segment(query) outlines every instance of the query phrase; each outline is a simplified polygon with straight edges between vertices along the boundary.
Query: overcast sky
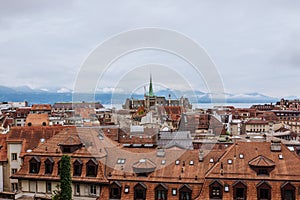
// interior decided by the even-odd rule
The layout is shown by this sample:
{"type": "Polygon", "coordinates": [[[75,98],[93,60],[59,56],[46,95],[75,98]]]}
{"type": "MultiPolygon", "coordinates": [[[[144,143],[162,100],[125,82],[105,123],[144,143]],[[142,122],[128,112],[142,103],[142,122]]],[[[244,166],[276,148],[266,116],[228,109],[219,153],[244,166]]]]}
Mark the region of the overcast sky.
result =
{"type": "MultiPolygon", "coordinates": [[[[35,88],[66,88],[73,89],[80,67],[91,51],[108,38],[123,31],[143,27],[159,27],[174,30],[184,34],[199,43],[207,52],[215,64],[223,80],[224,86],[227,92],[240,93],[257,92],[276,97],[294,95],[300,97],[300,2],[296,0],[278,1],[280,0],[222,1],[186,1],[162,0],[144,1],[138,0],[116,1],[62,1],[0,0],[0,85],[7,86],[21,86],[25,85],[35,88]]],[[[112,67],[112,73],[107,76],[109,80],[119,79],[121,73],[114,73],[120,67],[137,65],[137,63],[143,67],[148,63],[157,63],[156,58],[170,67],[180,62],[161,52],[143,52],[143,54],[130,55],[121,62],[112,67]]],[[[159,79],[161,84],[168,88],[181,89],[187,83],[179,84],[174,74],[174,79],[170,78],[168,70],[159,71],[155,66],[152,73],[154,81],[159,79]]],[[[148,82],[150,70],[137,70],[132,73],[127,72],[123,79],[134,80],[142,79],[148,82]]],[[[191,76],[192,87],[203,91],[203,81],[195,79],[191,76]]],[[[106,81],[104,85],[97,86],[104,89],[115,87],[112,82],[106,81]]]]}

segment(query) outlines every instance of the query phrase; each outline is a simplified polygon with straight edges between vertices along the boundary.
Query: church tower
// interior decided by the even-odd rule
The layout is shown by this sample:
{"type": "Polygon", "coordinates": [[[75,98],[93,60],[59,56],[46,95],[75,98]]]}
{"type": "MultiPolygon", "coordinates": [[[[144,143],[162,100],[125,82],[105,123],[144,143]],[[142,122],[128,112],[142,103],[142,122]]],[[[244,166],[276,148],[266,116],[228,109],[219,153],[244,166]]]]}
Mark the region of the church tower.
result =
{"type": "Polygon", "coordinates": [[[150,80],[149,91],[149,95],[150,97],[154,97],[154,95],[152,83],[152,74],[150,74],[150,80]]]}

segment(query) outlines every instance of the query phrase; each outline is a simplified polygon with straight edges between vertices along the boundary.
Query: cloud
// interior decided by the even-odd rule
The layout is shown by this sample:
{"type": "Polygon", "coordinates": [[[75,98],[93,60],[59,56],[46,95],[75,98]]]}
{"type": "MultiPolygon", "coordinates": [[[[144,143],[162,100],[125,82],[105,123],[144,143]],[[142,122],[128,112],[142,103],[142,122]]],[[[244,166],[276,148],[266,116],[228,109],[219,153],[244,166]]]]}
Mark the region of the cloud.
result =
{"type": "MultiPolygon", "coordinates": [[[[0,64],[1,74],[0,85],[13,86],[28,85],[41,88],[58,87],[72,88],[81,64],[88,55],[97,45],[113,35],[132,28],[153,26],[173,29],[188,35],[203,46],[216,64],[222,76],[227,90],[239,93],[256,91],[275,96],[282,95],[299,95],[292,85],[300,85],[300,79],[294,75],[298,75],[300,63],[299,57],[300,14],[298,1],[283,2],[278,0],[250,1],[249,2],[232,0],[224,2],[189,0],[191,1],[143,1],[139,0],[127,1],[86,1],[80,0],[56,2],[32,0],[24,1],[11,0],[0,2],[0,64]],[[277,70],[284,67],[293,70],[277,70]],[[288,86],[284,87],[287,79],[289,80],[288,86]]],[[[120,78],[120,73],[109,75],[112,80],[120,78]]],[[[190,71],[192,84],[198,81],[190,71]]],[[[159,74],[159,76],[168,76],[167,72],[159,74]]],[[[163,57],[161,53],[157,52],[157,57],[163,57]]],[[[175,87],[181,87],[177,84],[169,84],[175,87]]],[[[130,66],[130,60],[128,60],[126,65],[130,66]]],[[[106,88],[112,87],[108,82],[106,88]]],[[[196,86],[203,87],[203,83],[196,86]]],[[[165,83],[167,86],[170,81],[165,83]]]]}

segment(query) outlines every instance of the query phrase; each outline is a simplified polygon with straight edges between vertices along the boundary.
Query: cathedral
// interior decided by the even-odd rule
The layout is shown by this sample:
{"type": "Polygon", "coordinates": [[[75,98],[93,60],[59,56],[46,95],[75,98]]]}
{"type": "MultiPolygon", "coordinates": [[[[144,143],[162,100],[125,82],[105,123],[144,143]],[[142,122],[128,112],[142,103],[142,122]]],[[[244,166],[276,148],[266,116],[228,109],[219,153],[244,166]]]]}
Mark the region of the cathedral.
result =
{"type": "Polygon", "coordinates": [[[154,93],[152,82],[152,77],[150,74],[150,80],[148,93],[144,93],[144,99],[138,99],[130,98],[132,99],[127,98],[125,103],[123,106],[124,109],[135,110],[136,110],[141,107],[143,107],[147,110],[148,110],[153,106],[180,106],[186,109],[190,109],[193,107],[192,106],[189,101],[188,98],[181,97],[180,99],[171,99],[171,95],[169,93],[169,96],[167,100],[164,96],[156,96],[154,93]]]}

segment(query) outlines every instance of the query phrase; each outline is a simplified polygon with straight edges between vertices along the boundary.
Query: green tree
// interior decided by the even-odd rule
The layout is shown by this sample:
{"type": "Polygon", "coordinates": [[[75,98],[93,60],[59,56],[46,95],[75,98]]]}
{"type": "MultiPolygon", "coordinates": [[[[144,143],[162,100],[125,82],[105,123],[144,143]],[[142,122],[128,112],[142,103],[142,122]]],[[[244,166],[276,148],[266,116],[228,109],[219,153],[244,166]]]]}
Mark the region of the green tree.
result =
{"type": "Polygon", "coordinates": [[[53,197],[52,199],[57,200],[61,199],[66,200],[71,200],[72,198],[72,188],[71,171],[71,167],[70,156],[67,155],[63,155],[60,162],[60,191],[57,191],[53,197]]]}
{"type": "Polygon", "coordinates": [[[61,199],[67,200],[71,200],[72,198],[72,188],[71,183],[72,185],[71,174],[71,165],[70,156],[66,155],[63,155],[60,164],[60,170],[61,168],[60,174],[61,192],[61,199]]]}

